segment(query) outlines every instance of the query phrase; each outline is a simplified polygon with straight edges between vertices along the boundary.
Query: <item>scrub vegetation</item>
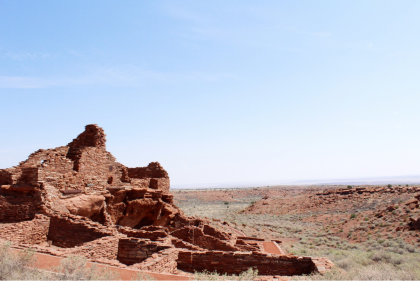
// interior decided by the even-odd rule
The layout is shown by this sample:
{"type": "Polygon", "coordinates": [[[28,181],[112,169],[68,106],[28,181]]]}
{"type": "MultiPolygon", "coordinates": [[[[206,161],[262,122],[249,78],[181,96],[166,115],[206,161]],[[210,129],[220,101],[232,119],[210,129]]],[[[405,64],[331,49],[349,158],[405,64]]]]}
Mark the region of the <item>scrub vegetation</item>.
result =
{"type": "Polygon", "coordinates": [[[379,280],[407,280],[420,279],[420,235],[418,231],[402,232],[392,232],[388,229],[389,234],[380,234],[388,227],[382,223],[382,219],[377,219],[377,226],[371,217],[365,217],[356,213],[352,208],[348,213],[339,211],[340,218],[328,219],[336,215],[335,210],[321,210],[317,213],[302,211],[298,214],[274,214],[256,210],[252,213],[243,211],[253,205],[264,196],[264,192],[256,196],[240,196],[244,194],[239,192],[229,200],[216,197],[212,200],[211,191],[207,197],[194,191],[183,190],[174,192],[176,203],[187,215],[206,217],[212,222],[213,226],[228,230],[229,226],[241,231],[247,236],[283,241],[281,247],[290,253],[301,256],[312,256],[327,257],[335,264],[334,269],[324,275],[298,276],[293,279],[346,280],[379,280]],[[344,236],[340,225],[347,223],[355,223],[357,218],[359,224],[351,229],[344,236]],[[407,238],[419,237],[417,240],[407,238]],[[362,232],[363,239],[359,239],[362,232]]]}
{"type": "Polygon", "coordinates": [[[97,268],[95,265],[86,267],[87,259],[79,256],[72,256],[61,260],[60,266],[46,270],[37,269],[37,263],[34,250],[27,249],[18,252],[11,249],[11,243],[5,243],[0,248],[0,280],[114,280],[119,279],[118,273],[102,268],[97,268]]]}

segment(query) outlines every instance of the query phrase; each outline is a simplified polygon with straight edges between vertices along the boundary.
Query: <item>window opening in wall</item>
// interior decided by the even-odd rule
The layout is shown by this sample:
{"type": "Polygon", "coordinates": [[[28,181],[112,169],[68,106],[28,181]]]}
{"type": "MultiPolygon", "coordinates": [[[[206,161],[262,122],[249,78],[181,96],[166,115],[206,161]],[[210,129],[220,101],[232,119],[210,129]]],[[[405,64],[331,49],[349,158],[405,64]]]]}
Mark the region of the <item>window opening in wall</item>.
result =
{"type": "Polygon", "coordinates": [[[107,182],[109,183],[107,184],[112,184],[113,180],[113,179],[112,175],[111,177],[109,177],[107,182]]]}

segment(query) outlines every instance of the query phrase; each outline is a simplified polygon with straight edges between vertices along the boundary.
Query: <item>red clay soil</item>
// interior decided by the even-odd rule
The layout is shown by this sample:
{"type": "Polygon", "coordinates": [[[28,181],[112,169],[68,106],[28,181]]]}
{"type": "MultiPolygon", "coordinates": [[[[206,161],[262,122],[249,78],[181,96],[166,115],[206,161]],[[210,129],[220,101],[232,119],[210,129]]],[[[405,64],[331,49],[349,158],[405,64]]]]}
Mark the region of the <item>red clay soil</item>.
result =
{"type": "MultiPolygon", "coordinates": [[[[46,270],[59,266],[62,258],[55,256],[39,253],[35,253],[36,261],[36,267],[40,269],[46,269],[46,270]]],[[[120,280],[131,280],[136,279],[137,275],[140,271],[136,270],[120,268],[101,264],[89,262],[88,261],[87,266],[91,266],[94,264],[99,268],[106,268],[112,271],[118,272],[119,276],[120,276],[120,280]]],[[[190,280],[189,276],[179,275],[165,274],[150,272],[142,272],[151,276],[157,280],[190,280]]],[[[13,249],[14,251],[18,252],[21,250],[13,249]]]]}
{"type": "Polygon", "coordinates": [[[280,255],[284,255],[284,254],[276,244],[276,242],[269,241],[265,241],[264,243],[263,241],[263,245],[265,252],[272,254],[280,255]]]}

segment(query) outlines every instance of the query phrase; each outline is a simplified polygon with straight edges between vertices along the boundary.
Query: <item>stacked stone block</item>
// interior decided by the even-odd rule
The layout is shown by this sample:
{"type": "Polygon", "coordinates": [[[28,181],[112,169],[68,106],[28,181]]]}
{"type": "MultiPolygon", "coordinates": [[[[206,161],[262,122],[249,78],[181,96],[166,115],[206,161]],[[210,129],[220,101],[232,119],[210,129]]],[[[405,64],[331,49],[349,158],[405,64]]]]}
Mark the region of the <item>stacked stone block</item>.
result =
{"type": "Polygon", "coordinates": [[[119,240],[118,251],[117,259],[121,262],[125,264],[130,265],[142,262],[148,258],[153,257],[152,255],[167,249],[173,248],[173,246],[153,241],[149,239],[133,238],[123,238],[119,240]]]}
{"type": "Polygon", "coordinates": [[[48,236],[48,240],[51,240],[53,245],[68,248],[83,245],[83,243],[89,242],[106,236],[110,236],[114,234],[114,232],[101,224],[92,221],[83,217],[71,215],[57,215],[51,217],[50,226],[48,236]]]}
{"type": "Polygon", "coordinates": [[[42,202],[39,197],[19,197],[15,198],[15,196],[0,196],[0,223],[8,223],[24,221],[30,220],[34,219],[36,214],[40,212],[42,202]]]}
{"type": "Polygon", "coordinates": [[[159,273],[170,273],[174,274],[177,273],[177,264],[176,260],[178,259],[178,250],[171,248],[162,251],[153,255],[145,260],[141,263],[133,265],[135,268],[141,270],[151,271],[159,273]]]}
{"type": "Polygon", "coordinates": [[[283,256],[266,254],[258,252],[235,252],[213,251],[199,252],[180,250],[177,261],[179,269],[189,272],[208,270],[208,271],[212,272],[216,271],[220,273],[238,274],[251,268],[258,269],[258,273],[262,275],[280,275],[289,276],[294,275],[309,274],[317,270],[315,265],[311,257],[283,256]]]}
{"type": "Polygon", "coordinates": [[[168,235],[167,231],[163,229],[159,229],[152,231],[143,230],[139,229],[134,229],[127,227],[120,227],[119,229],[118,227],[118,232],[124,234],[128,237],[139,238],[149,239],[153,241],[156,241],[157,239],[167,237],[168,235]]]}
{"type": "Polygon", "coordinates": [[[202,248],[211,250],[232,251],[238,251],[239,249],[231,244],[227,241],[219,239],[209,235],[204,234],[203,229],[193,226],[188,226],[171,232],[171,235],[189,243],[196,245],[202,248]]]}
{"type": "Polygon", "coordinates": [[[15,223],[0,224],[0,239],[11,241],[18,243],[33,244],[39,244],[43,242],[47,242],[47,236],[49,229],[50,218],[46,216],[38,214],[32,220],[15,223]]]}

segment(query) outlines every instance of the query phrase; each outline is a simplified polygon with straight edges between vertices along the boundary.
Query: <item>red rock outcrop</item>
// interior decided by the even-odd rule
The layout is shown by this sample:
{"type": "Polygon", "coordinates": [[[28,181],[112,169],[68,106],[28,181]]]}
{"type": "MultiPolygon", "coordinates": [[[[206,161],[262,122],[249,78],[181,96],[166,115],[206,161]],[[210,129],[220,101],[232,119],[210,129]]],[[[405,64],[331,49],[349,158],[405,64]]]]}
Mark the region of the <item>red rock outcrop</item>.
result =
{"type": "Polygon", "coordinates": [[[409,227],[414,230],[420,230],[420,217],[416,219],[412,218],[410,218],[409,227]]]}

